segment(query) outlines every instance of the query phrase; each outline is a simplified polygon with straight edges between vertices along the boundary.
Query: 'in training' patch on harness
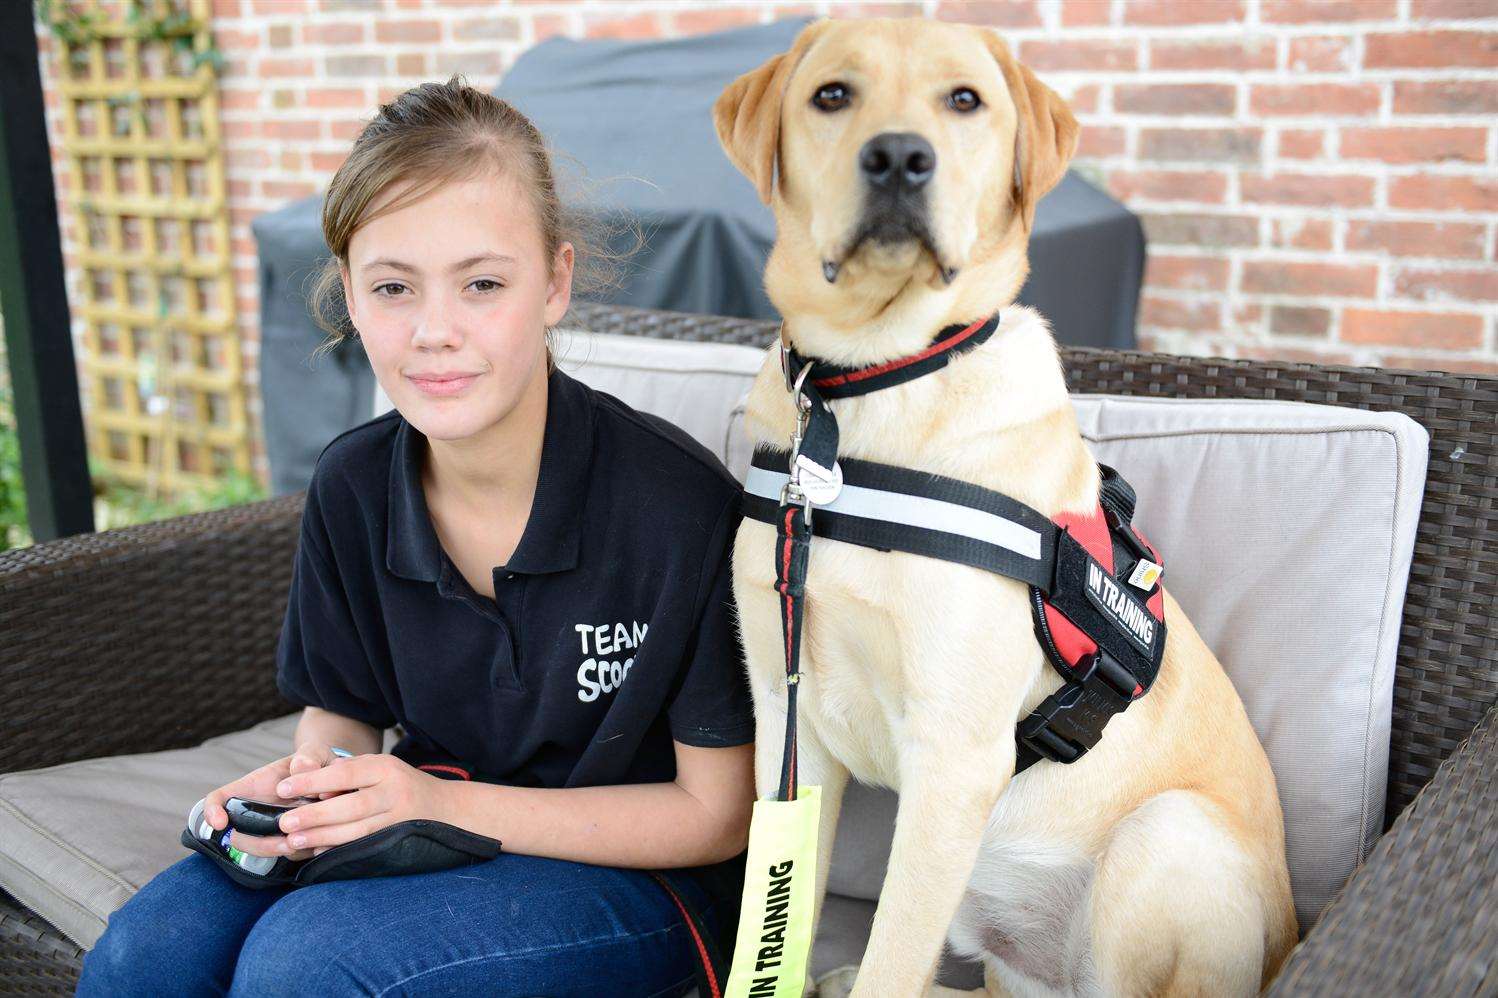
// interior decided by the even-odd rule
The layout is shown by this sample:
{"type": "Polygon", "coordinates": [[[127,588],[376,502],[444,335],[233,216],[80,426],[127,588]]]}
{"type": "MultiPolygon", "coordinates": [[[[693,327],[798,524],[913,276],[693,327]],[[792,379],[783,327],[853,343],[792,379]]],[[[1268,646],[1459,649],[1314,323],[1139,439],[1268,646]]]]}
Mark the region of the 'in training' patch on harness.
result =
{"type": "Polygon", "coordinates": [[[1017,773],[1042,759],[1070,764],[1095,746],[1109,720],[1150,689],[1163,657],[1165,633],[1160,556],[1133,525],[1134,491],[1114,469],[1101,464],[1100,503],[1090,516],[1058,515],[1054,520],[1003,494],[959,480],[866,461],[838,459],[838,423],[828,403],[900,384],[934,371],[988,339],[1000,325],[997,317],[942,329],[925,350],[911,356],[864,368],[844,368],[801,357],[782,343],[782,365],[798,411],[798,426],[789,451],[758,447],[746,482],[746,515],[777,527],[776,588],[781,597],[790,698],[780,800],[795,800],[795,702],[806,575],[812,535],[883,550],[909,552],[982,568],[1028,584],[1036,639],[1064,683],[1017,726],[1017,773]]]}

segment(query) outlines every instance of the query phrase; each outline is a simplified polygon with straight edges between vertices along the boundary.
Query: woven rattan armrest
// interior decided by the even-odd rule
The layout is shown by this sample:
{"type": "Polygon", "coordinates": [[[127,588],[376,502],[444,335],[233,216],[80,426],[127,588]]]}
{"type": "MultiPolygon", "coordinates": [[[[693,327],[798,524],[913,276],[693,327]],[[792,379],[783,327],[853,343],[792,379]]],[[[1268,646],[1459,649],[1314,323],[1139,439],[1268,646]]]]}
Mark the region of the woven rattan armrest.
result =
{"type": "Polygon", "coordinates": [[[1269,992],[1274,995],[1498,995],[1498,711],[1496,707],[1402,814],[1322,916],[1311,933],[1292,954],[1269,992]]]}
{"type": "Polygon", "coordinates": [[[274,689],[274,650],[285,609],[303,496],[296,495],[128,528],[70,537],[0,554],[0,769],[0,773],[49,766],[80,759],[192,746],[213,735],[233,731],[294,710],[274,689]]]}

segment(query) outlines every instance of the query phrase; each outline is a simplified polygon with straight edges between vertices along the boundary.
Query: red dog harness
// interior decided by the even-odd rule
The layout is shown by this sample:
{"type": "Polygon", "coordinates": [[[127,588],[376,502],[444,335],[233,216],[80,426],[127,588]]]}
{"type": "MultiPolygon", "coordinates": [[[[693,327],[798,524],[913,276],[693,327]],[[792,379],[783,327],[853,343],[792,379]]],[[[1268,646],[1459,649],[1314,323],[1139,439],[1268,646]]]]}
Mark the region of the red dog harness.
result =
{"type": "Polygon", "coordinates": [[[1017,725],[1017,773],[1043,758],[1070,764],[1096,744],[1108,720],[1147,692],[1158,672],[1166,640],[1159,554],[1133,526],[1134,490],[1112,469],[1102,464],[1099,504],[1090,516],[1063,514],[1053,520],[1004,494],[954,479],[866,461],[837,459],[838,427],[828,402],[896,385],[938,369],[989,338],[1000,324],[996,317],[940,331],[925,351],[868,368],[849,369],[807,360],[781,345],[787,386],[795,398],[800,418],[789,451],[760,447],[755,453],[746,485],[746,516],[777,526],[776,588],[781,597],[790,698],[780,800],[795,799],[795,704],[806,577],[812,535],[889,551],[904,551],[983,568],[1029,584],[1035,637],[1064,684],[1017,725]]]}

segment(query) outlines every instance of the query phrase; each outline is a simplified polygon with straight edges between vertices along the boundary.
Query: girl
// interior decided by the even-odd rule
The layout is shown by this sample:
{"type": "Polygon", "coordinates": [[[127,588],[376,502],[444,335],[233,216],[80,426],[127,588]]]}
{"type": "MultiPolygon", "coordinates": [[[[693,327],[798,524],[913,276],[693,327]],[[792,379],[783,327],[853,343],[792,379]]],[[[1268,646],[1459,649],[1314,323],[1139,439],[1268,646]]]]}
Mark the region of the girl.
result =
{"type": "Polygon", "coordinates": [[[320,799],[283,815],[280,836],[231,838],[243,852],[301,859],[412,817],[436,819],[501,840],[505,852],[492,861],[445,872],[261,889],[240,887],[196,852],[160,873],[110,918],[106,932],[84,962],[79,995],[297,994],[676,995],[691,989],[696,948],[673,900],[644,870],[688,866],[693,901],[725,942],[735,921],[752,796],[752,714],[731,612],[730,549],[738,520],[738,485],[715,458],[675,427],[592,390],[553,367],[545,337],[568,311],[575,261],[542,138],[524,115],[455,78],[414,88],[381,108],[331,182],[322,216],[330,257],[324,285],[337,289],[395,411],[342,434],[324,449],[309,487],[278,662],[278,688],[303,709],[291,753],[207,795],[204,816],[222,830],[226,797],[320,799]],[[405,737],[385,754],[381,732],[399,722],[405,737]]]}

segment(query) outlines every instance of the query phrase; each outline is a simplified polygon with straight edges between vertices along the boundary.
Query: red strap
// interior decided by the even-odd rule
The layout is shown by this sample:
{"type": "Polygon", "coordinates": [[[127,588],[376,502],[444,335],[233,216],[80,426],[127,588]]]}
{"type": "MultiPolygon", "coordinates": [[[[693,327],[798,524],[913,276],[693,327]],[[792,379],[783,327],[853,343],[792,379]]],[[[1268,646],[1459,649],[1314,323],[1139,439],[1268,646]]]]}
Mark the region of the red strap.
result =
{"type": "Polygon", "coordinates": [[[419,769],[452,773],[458,776],[463,780],[467,781],[471,781],[471,776],[469,772],[459,767],[440,764],[423,764],[416,767],[419,769]]]}
{"type": "Polygon", "coordinates": [[[706,998],[721,998],[721,988],[718,982],[707,947],[692,916],[688,911],[685,905],[667,880],[658,874],[652,873],[652,877],[663,887],[681,914],[684,922],[687,926],[694,942],[709,994],[706,998]]]}
{"type": "Polygon", "coordinates": [[[967,339],[986,324],[989,320],[985,318],[974,322],[963,330],[933,344],[919,353],[896,359],[874,367],[865,368],[819,379],[814,379],[813,383],[820,388],[824,388],[861,381],[914,364],[936,354],[955,347],[967,339]]]}

